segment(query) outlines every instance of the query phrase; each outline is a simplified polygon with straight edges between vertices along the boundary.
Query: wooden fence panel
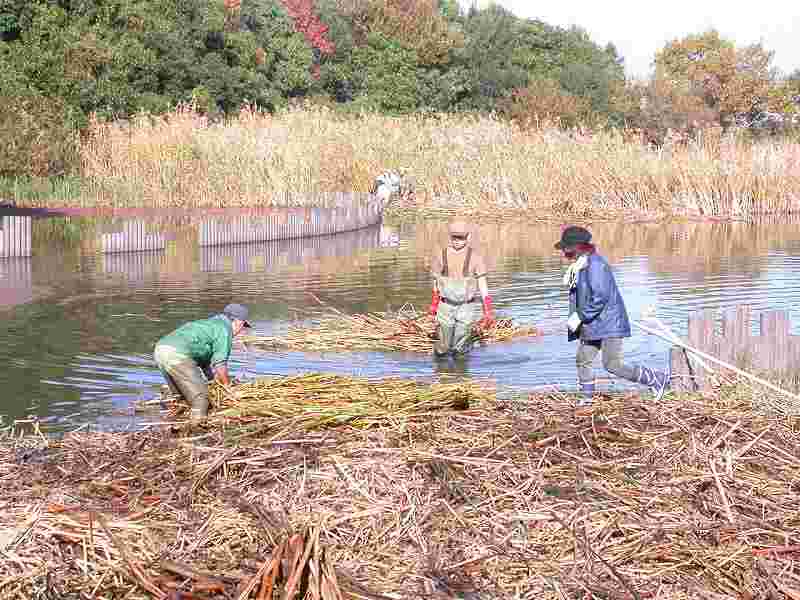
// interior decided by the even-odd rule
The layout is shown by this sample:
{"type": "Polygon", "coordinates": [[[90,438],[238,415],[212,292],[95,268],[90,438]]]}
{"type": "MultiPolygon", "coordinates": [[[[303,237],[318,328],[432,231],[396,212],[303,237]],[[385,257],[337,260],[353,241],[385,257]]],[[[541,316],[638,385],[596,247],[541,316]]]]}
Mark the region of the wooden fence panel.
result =
{"type": "Polygon", "coordinates": [[[101,231],[99,238],[101,253],[106,254],[164,250],[166,246],[166,235],[159,233],[149,232],[144,221],[134,220],[136,221],[126,221],[119,225],[105,226],[112,231],[101,231]]]}
{"type": "MultiPolygon", "coordinates": [[[[382,205],[369,194],[344,192],[315,197],[316,203],[322,205],[314,208],[300,207],[275,209],[270,215],[251,215],[229,218],[210,219],[200,224],[198,240],[200,247],[292,239],[303,237],[313,237],[353,231],[379,224],[382,220],[382,205]]],[[[297,200],[302,198],[291,196],[297,200]]]]}
{"type": "MultiPolygon", "coordinates": [[[[790,335],[791,325],[788,310],[771,310],[760,313],[758,333],[754,334],[752,328],[752,311],[750,306],[744,305],[725,310],[718,332],[714,310],[693,311],[688,318],[687,345],[743,370],[764,376],[780,376],[800,371],[800,336],[790,335]]],[[[703,368],[690,358],[691,353],[675,346],[670,351],[674,390],[707,390],[712,382],[703,368]]],[[[709,363],[715,371],[733,374],[730,370],[709,363]]]]}
{"type": "Polygon", "coordinates": [[[28,216],[2,216],[0,219],[0,258],[11,258],[30,257],[32,252],[32,217],[28,216]]]}

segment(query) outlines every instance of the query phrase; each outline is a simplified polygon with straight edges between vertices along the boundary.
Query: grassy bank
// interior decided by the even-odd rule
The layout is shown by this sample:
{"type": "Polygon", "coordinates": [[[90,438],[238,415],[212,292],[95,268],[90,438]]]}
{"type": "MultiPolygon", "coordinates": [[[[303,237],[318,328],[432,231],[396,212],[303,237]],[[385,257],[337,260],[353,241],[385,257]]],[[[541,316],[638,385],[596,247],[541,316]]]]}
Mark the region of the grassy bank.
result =
{"type": "MultiPolygon", "coordinates": [[[[90,206],[251,206],[285,202],[284,193],[308,194],[290,201],[296,203],[311,202],[317,192],[368,191],[375,177],[387,169],[398,169],[414,179],[416,194],[404,210],[444,214],[460,211],[493,218],[522,214],[527,218],[599,217],[654,218],[677,215],[744,219],[758,213],[783,214],[800,209],[800,144],[784,141],[754,143],[709,132],[696,143],[653,151],[620,133],[571,136],[552,128],[526,131],[496,118],[461,116],[412,116],[396,118],[378,115],[345,118],[322,108],[293,110],[273,116],[243,112],[223,126],[209,126],[203,117],[185,108],[158,119],[143,117],[124,124],[94,122],[81,144],[83,184],[75,204],[90,206]]],[[[28,195],[29,202],[44,204],[64,202],[63,194],[46,199],[28,195]]]]}
{"type": "Polygon", "coordinates": [[[90,590],[96,598],[268,598],[270,588],[284,595],[293,578],[315,598],[663,598],[791,598],[800,588],[798,561],[800,521],[795,505],[800,471],[800,443],[797,418],[770,416],[768,399],[738,382],[703,396],[669,397],[657,405],[637,395],[600,399],[592,410],[576,411],[570,397],[545,394],[505,401],[473,386],[430,386],[400,382],[369,383],[360,379],[311,376],[258,381],[215,394],[215,413],[208,426],[165,433],[73,433],[41,450],[25,449],[18,440],[7,440],[0,451],[0,550],[0,592],[7,598],[29,598],[49,586],[52,597],[69,598],[90,590]],[[284,558],[283,567],[273,570],[275,557],[284,558]]]}

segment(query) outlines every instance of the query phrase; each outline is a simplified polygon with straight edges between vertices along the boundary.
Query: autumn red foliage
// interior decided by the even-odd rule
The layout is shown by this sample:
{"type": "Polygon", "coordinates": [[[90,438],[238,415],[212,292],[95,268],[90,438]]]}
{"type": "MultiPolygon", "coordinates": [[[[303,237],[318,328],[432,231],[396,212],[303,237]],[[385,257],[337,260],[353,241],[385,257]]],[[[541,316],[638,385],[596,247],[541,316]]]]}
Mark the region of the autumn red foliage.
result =
{"type": "Polygon", "coordinates": [[[329,55],[335,53],[335,46],[327,37],[328,27],[322,23],[315,13],[313,0],[282,0],[282,3],[287,11],[294,21],[296,31],[302,34],[312,47],[319,49],[321,53],[329,55]]]}

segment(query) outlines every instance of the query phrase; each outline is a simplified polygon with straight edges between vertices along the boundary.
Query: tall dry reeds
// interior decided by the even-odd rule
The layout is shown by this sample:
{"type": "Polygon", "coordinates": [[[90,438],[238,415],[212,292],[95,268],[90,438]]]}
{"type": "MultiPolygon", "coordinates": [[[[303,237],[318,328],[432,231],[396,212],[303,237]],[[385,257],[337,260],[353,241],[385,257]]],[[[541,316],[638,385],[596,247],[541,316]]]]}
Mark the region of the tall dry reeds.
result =
{"type": "Polygon", "coordinates": [[[369,114],[345,118],[323,107],[295,108],[272,116],[245,110],[223,125],[211,125],[191,108],[183,107],[163,117],[139,117],[126,124],[93,122],[81,148],[83,171],[88,183],[80,201],[85,205],[124,206],[249,206],[287,203],[286,193],[306,194],[291,200],[294,204],[313,203],[315,192],[368,190],[377,175],[387,169],[397,169],[413,178],[417,186],[413,208],[427,212],[467,211],[476,215],[499,216],[515,213],[542,217],[560,215],[592,217],[693,215],[742,218],[758,213],[785,213],[800,209],[800,144],[784,141],[753,143],[741,139],[710,136],[683,146],[667,147],[654,151],[616,132],[576,137],[552,128],[523,129],[493,116],[417,115],[397,117],[369,114]]]}

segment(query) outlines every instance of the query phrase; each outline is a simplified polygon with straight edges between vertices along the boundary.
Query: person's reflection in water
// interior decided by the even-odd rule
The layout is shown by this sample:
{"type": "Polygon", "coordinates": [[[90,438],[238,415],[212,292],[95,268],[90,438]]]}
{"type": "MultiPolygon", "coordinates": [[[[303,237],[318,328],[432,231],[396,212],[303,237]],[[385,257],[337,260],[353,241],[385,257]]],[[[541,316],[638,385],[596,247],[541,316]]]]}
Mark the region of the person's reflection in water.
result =
{"type": "Polygon", "coordinates": [[[433,372],[443,380],[461,380],[471,377],[499,377],[509,383],[518,382],[519,370],[519,365],[530,362],[533,358],[526,352],[521,353],[510,351],[508,347],[500,345],[488,345],[478,341],[470,354],[460,354],[440,356],[433,354],[433,372]]]}
{"type": "Polygon", "coordinates": [[[470,364],[475,362],[475,358],[472,354],[440,355],[434,354],[433,359],[433,370],[438,375],[452,376],[456,378],[460,378],[468,374],[470,364]]]}

